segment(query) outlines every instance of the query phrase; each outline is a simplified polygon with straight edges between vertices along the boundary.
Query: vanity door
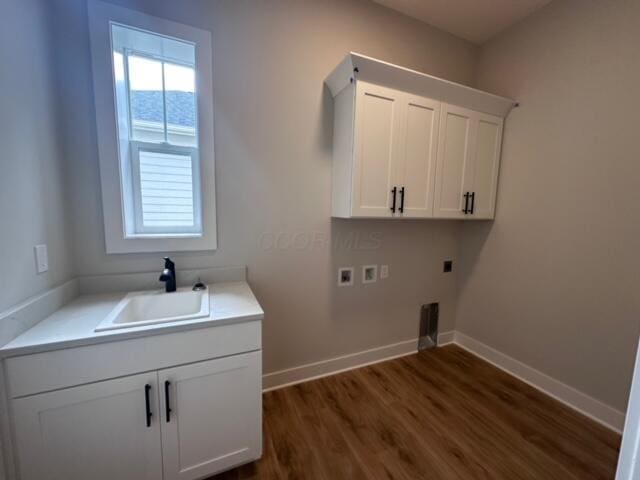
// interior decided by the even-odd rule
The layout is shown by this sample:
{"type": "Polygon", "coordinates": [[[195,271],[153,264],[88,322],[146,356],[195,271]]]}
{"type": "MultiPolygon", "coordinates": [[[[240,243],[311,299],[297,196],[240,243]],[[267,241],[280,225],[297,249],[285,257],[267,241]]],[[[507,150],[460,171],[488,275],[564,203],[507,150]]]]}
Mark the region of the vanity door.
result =
{"type": "Polygon", "coordinates": [[[262,450],[261,409],[261,362],[260,351],[243,354],[162,370],[158,374],[161,391],[161,420],[164,472],[164,480],[188,480],[202,478],[259,458],[262,450]]]}
{"type": "Polygon", "coordinates": [[[157,480],[162,478],[162,452],[158,409],[157,374],[153,372],[15,399],[12,404],[20,475],[21,480],[157,480]]]}

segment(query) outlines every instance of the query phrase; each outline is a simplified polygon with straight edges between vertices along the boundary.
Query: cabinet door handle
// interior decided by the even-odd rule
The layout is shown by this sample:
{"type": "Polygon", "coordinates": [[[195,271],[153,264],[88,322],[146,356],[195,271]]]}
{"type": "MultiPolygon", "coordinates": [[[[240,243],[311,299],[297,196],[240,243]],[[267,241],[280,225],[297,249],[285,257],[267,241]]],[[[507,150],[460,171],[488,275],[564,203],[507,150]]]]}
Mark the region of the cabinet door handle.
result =
{"type": "Polygon", "coordinates": [[[400,191],[401,201],[399,209],[400,214],[401,213],[403,213],[404,209],[405,190],[405,187],[403,186],[400,191]]]}
{"type": "Polygon", "coordinates": [[[147,384],[145,386],[145,396],[146,418],[146,426],[149,427],[151,426],[151,418],[153,414],[152,415],[150,404],[150,396],[149,396],[151,388],[151,385],[147,384]]]}
{"type": "Polygon", "coordinates": [[[396,210],[396,199],[397,187],[394,187],[391,191],[393,197],[391,209],[391,210],[394,214],[396,210]]]}
{"type": "Polygon", "coordinates": [[[171,382],[169,381],[165,381],[164,383],[165,395],[165,406],[166,422],[169,423],[170,421],[170,413],[173,411],[170,407],[170,388],[171,382]]]}
{"type": "Polygon", "coordinates": [[[465,199],[464,209],[461,211],[465,214],[469,213],[468,205],[469,199],[469,192],[467,192],[463,195],[465,199]]]}
{"type": "Polygon", "coordinates": [[[468,213],[472,214],[474,213],[475,203],[475,192],[472,192],[471,195],[471,203],[470,212],[468,213]]]}

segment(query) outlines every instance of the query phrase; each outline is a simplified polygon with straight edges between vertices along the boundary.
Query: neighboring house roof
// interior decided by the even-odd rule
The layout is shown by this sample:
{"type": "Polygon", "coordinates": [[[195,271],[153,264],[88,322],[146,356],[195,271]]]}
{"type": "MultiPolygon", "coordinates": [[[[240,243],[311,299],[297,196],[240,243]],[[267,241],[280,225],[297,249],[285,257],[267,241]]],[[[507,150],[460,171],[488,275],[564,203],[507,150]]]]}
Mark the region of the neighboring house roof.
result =
{"type": "MultiPolygon", "coordinates": [[[[196,112],[195,93],[180,91],[166,91],[167,115],[167,123],[187,127],[195,127],[196,124],[195,119],[196,112]]],[[[163,114],[162,91],[131,90],[131,114],[133,119],[161,123],[163,122],[163,114]]]]}

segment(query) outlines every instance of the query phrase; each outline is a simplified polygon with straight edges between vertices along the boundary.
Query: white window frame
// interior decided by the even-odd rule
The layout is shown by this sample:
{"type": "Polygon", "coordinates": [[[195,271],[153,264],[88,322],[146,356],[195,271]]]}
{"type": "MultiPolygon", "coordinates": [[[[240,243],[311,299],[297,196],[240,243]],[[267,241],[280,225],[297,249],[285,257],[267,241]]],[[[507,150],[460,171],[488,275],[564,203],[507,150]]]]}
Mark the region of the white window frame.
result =
{"type": "MultiPolygon", "coordinates": [[[[88,5],[93,71],[94,92],[106,249],[106,253],[126,253],[216,250],[217,245],[213,111],[211,32],[160,18],[97,0],[90,0],[88,5]],[[189,232],[166,234],[159,232],[146,232],[128,236],[124,216],[125,201],[121,178],[124,161],[120,157],[111,37],[111,23],[116,23],[189,42],[195,44],[198,157],[193,172],[194,182],[198,181],[200,186],[194,199],[194,208],[200,208],[197,218],[201,219],[202,234],[189,232]]],[[[159,145],[131,141],[130,151],[143,145],[145,150],[152,150],[159,145]]],[[[184,154],[195,151],[188,147],[172,146],[176,153],[184,154]]],[[[163,145],[158,151],[169,151],[163,145]]]]}

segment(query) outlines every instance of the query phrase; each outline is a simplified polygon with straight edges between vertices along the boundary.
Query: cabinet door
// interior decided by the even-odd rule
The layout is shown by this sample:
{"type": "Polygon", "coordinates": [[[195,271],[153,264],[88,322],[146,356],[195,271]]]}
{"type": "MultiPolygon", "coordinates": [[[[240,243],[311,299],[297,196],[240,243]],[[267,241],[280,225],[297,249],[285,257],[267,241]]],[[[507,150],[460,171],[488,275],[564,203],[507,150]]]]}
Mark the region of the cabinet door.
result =
{"type": "Polygon", "coordinates": [[[474,152],[474,177],[472,189],[473,195],[473,213],[469,218],[484,219],[490,219],[494,216],[502,136],[503,119],[487,114],[477,113],[477,131],[474,152]]]}
{"type": "Polygon", "coordinates": [[[352,217],[393,217],[391,209],[393,198],[391,191],[398,184],[401,141],[402,92],[358,81],[356,92],[356,106],[355,121],[353,183],[352,200],[352,217]]]}
{"type": "Polygon", "coordinates": [[[161,436],[159,423],[156,373],[149,373],[20,398],[13,401],[15,429],[20,475],[21,480],[157,480],[162,478],[161,436]],[[152,415],[149,428],[147,424],[145,386],[150,384],[149,405],[152,415]]]}
{"type": "Polygon", "coordinates": [[[163,370],[159,372],[160,385],[167,390],[161,395],[163,459],[165,480],[181,480],[202,478],[261,457],[261,359],[259,351],[163,370]]]}
{"type": "Polygon", "coordinates": [[[475,112],[462,108],[442,103],[437,159],[435,195],[434,204],[434,216],[444,218],[465,218],[463,211],[465,200],[465,193],[470,192],[473,182],[473,163],[472,149],[475,142],[475,130],[473,126],[475,112]]]}
{"type": "Polygon", "coordinates": [[[404,135],[403,147],[404,161],[402,168],[402,174],[401,187],[404,187],[404,211],[402,216],[407,217],[427,218],[433,216],[433,208],[435,181],[436,156],[440,115],[440,102],[407,94],[403,111],[404,135]]]}

